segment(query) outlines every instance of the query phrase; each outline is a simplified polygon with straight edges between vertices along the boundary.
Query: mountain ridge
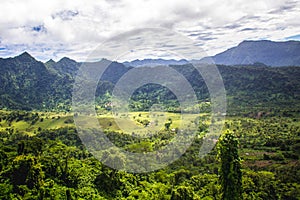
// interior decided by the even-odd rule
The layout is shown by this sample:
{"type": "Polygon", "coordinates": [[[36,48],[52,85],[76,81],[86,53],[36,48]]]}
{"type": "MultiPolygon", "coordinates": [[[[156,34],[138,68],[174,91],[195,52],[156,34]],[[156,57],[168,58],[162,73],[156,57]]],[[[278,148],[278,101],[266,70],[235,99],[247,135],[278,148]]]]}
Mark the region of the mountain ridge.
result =
{"type": "MultiPolygon", "coordinates": [[[[300,66],[300,58],[298,63],[300,42],[295,41],[283,42],[261,41],[244,41],[238,45],[207,59],[214,59],[221,74],[227,91],[229,96],[239,102],[257,101],[252,99],[252,92],[257,93],[255,98],[260,99],[272,97],[272,101],[278,100],[283,101],[287,100],[296,101],[300,98],[300,94],[299,90],[300,86],[299,78],[300,74],[300,67],[288,67],[288,65],[296,65],[300,66]],[[283,66],[283,62],[286,67],[277,67],[277,65],[283,66]],[[276,67],[267,67],[271,64],[276,67]],[[256,49],[262,49],[260,52],[256,49]],[[273,61],[270,63],[264,61],[273,61]]],[[[21,54],[12,58],[0,58],[0,80],[1,84],[0,89],[0,108],[21,109],[55,109],[53,108],[67,109],[70,105],[72,98],[72,89],[76,74],[80,66],[84,63],[65,57],[56,62],[52,60],[46,62],[42,62],[37,60],[26,51],[21,54]]],[[[197,72],[192,67],[186,60],[180,60],[146,59],[144,60],[137,60],[134,62],[144,64],[147,66],[168,65],[184,75],[192,84],[197,94],[205,100],[210,97],[205,87],[205,82],[196,76],[197,72]]],[[[138,67],[139,65],[129,67],[121,63],[103,59],[98,63],[104,62],[109,64],[108,68],[104,71],[99,83],[101,87],[96,90],[96,96],[98,97],[113,89],[118,80],[133,67],[138,67]]],[[[151,86],[144,90],[154,94],[162,93],[164,97],[168,97],[168,92],[160,88],[151,86]]]]}
{"type": "Polygon", "coordinates": [[[300,41],[286,41],[276,42],[268,40],[258,40],[260,41],[245,40],[236,46],[228,49],[226,51],[219,53],[214,56],[203,58],[199,61],[204,62],[209,62],[208,59],[212,59],[215,64],[232,65],[246,65],[258,63],[262,63],[268,66],[276,67],[285,66],[300,66],[300,41]]]}
{"type": "Polygon", "coordinates": [[[127,61],[122,63],[126,66],[138,67],[143,66],[171,65],[182,65],[190,63],[203,63],[225,65],[254,65],[258,63],[273,67],[288,66],[300,66],[300,41],[291,40],[289,41],[281,41],[277,42],[268,40],[245,40],[237,45],[215,55],[189,61],[183,59],[179,60],[169,59],[166,60],[162,59],[152,59],[148,58],[140,60],[138,59],[131,61],[127,61]]]}
{"type": "MultiPolygon", "coordinates": [[[[274,67],[285,66],[300,66],[300,41],[293,40],[287,41],[281,41],[259,40],[244,40],[237,45],[215,55],[188,61],[184,59],[177,60],[173,59],[160,59],[162,58],[154,59],[149,58],[141,59],[137,59],[130,61],[118,62],[128,67],[152,66],[165,65],[184,65],[190,63],[203,63],[225,65],[252,65],[258,63],[262,63],[265,65],[274,67]]],[[[66,63],[71,63],[67,61],[72,61],[74,70],[78,69],[78,63],[83,63],[67,57],[64,57],[59,60],[55,62],[52,58],[43,63],[47,65],[57,65],[58,62],[60,67],[66,63]]],[[[23,62],[28,61],[37,60],[26,51],[14,57],[6,58],[1,58],[2,60],[15,58],[17,57],[22,58],[23,62]]],[[[61,68],[56,70],[62,70],[61,68]]]]}
{"type": "Polygon", "coordinates": [[[125,64],[123,65],[133,67],[146,66],[150,66],[167,65],[182,65],[190,63],[187,60],[183,59],[178,60],[172,59],[164,59],[158,58],[160,59],[153,59],[147,58],[145,59],[141,59],[143,60],[138,59],[131,61],[126,61],[121,64],[125,64]]]}
{"type": "MultiPolygon", "coordinates": [[[[66,58],[56,62],[48,62],[44,63],[36,60],[27,53],[14,57],[15,58],[0,59],[0,80],[1,84],[0,89],[0,108],[19,109],[30,110],[34,109],[38,110],[45,109],[61,109],[66,110],[70,109],[72,98],[72,90],[76,74],[81,64],[71,59],[66,58]]],[[[254,104],[263,99],[267,98],[271,102],[276,102],[289,101],[289,105],[293,102],[298,102],[300,97],[300,82],[299,78],[300,74],[300,67],[268,67],[262,64],[254,65],[232,66],[218,65],[217,66],[224,81],[225,87],[232,102],[236,102],[236,105],[242,104],[254,104]]],[[[111,92],[118,80],[131,69],[120,63],[104,60],[99,61],[100,67],[102,62],[108,63],[108,67],[104,72],[100,80],[95,96],[100,97],[109,91],[111,92]]],[[[196,94],[204,101],[208,100],[209,94],[204,81],[194,68],[189,64],[184,65],[169,65],[183,75],[191,84],[195,90],[196,94]]],[[[168,91],[158,86],[148,86],[135,94],[137,95],[135,99],[139,102],[139,97],[145,98],[149,94],[156,99],[155,95],[161,95],[168,100],[172,100],[168,91]]]]}

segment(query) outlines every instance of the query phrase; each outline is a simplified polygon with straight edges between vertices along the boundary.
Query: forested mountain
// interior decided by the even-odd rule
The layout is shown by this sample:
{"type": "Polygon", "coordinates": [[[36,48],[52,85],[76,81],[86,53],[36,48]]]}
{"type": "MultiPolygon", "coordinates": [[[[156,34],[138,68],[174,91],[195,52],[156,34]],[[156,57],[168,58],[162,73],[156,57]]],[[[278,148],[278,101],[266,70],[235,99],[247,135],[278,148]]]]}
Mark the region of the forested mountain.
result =
{"type": "MultiPolygon", "coordinates": [[[[268,66],[300,66],[300,42],[298,41],[275,42],[271,41],[263,40],[261,41],[243,41],[237,46],[229,49],[210,58],[212,58],[216,64],[231,65],[241,65],[239,64],[247,65],[257,63],[262,63],[268,66]]],[[[205,62],[210,62],[208,58],[205,58],[200,61],[205,62]]]]}
{"type": "MultiPolygon", "coordinates": [[[[72,86],[77,71],[82,63],[78,63],[68,58],[64,58],[57,62],[51,60],[45,63],[36,60],[26,52],[14,58],[0,59],[0,65],[1,73],[0,78],[1,82],[0,93],[1,102],[0,107],[4,108],[32,110],[33,109],[69,109],[72,92],[72,86]]],[[[219,65],[218,67],[224,82],[228,97],[229,105],[233,105],[228,110],[237,110],[241,107],[264,108],[275,104],[285,105],[299,101],[300,75],[300,67],[269,67],[257,64],[255,65],[229,66],[219,65]]],[[[124,73],[131,69],[118,62],[112,62],[101,78],[96,96],[105,94],[107,90],[111,91],[114,85],[124,73]]],[[[200,100],[209,100],[209,95],[206,86],[202,78],[191,65],[169,65],[184,75],[194,88],[200,100]]],[[[149,103],[154,102],[158,94],[166,100],[174,98],[167,89],[157,86],[148,86],[141,89],[141,92],[135,93],[134,100],[138,101],[143,95],[139,94],[147,92],[149,103]]]]}
{"type": "MultiPolygon", "coordinates": [[[[0,80],[1,84],[0,89],[0,107],[4,108],[28,110],[37,109],[68,109],[70,105],[72,90],[72,86],[77,71],[82,64],[68,58],[63,58],[57,62],[50,60],[45,63],[38,61],[25,51],[24,53],[13,58],[0,59],[0,70],[1,68],[0,80]]],[[[107,84],[115,82],[129,69],[120,63],[112,62],[103,75],[101,85],[104,81],[107,84]]]]}
{"type": "Polygon", "coordinates": [[[47,69],[55,69],[59,74],[64,75],[69,75],[73,77],[76,73],[76,72],[79,68],[81,64],[82,63],[77,63],[77,62],[69,58],[65,57],[63,58],[57,62],[50,60],[44,64],[49,68],[47,69]]]}
{"type": "Polygon", "coordinates": [[[53,71],[48,69],[45,64],[36,60],[26,52],[14,58],[0,59],[0,67],[1,71],[0,80],[1,84],[0,89],[0,107],[4,107],[16,109],[24,109],[26,110],[47,108],[56,106],[60,103],[64,103],[66,99],[70,99],[70,88],[72,80],[53,71]]]}

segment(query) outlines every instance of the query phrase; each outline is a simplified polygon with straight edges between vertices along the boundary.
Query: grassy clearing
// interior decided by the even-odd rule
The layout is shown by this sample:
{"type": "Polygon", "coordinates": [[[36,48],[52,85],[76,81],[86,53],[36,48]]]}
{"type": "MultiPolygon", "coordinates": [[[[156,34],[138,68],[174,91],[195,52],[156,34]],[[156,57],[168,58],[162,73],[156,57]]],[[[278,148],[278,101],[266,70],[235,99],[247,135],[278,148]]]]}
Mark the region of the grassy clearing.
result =
{"type": "MultiPolygon", "coordinates": [[[[105,130],[121,132],[129,134],[132,133],[136,133],[141,134],[149,132],[158,132],[161,130],[165,130],[167,125],[165,124],[170,123],[168,129],[173,130],[177,128],[181,129],[190,128],[196,128],[195,120],[199,117],[199,114],[184,114],[178,113],[156,112],[151,113],[147,112],[131,112],[129,113],[122,113],[112,114],[108,113],[98,116],[98,118],[101,128],[105,130]]],[[[202,123],[209,123],[207,120],[202,123]]]]}
{"type": "MultiPolygon", "coordinates": [[[[37,131],[40,129],[58,129],[58,128],[74,126],[73,120],[73,116],[71,114],[59,113],[48,113],[39,112],[39,119],[35,121],[26,121],[22,120],[20,121],[14,120],[10,122],[3,120],[0,123],[0,131],[7,131],[8,129],[13,130],[18,130],[16,131],[27,133],[28,135],[32,135],[37,131]]],[[[4,113],[2,111],[2,116],[4,115],[8,115],[9,113],[8,111],[4,113]]]]}
{"type": "MultiPolygon", "coordinates": [[[[209,115],[207,114],[183,114],[179,113],[157,112],[131,112],[127,113],[119,113],[115,114],[109,113],[104,113],[97,116],[98,121],[100,126],[102,130],[111,131],[128,134],[142,134],[158,132],[168,129],[174,131],[177,129],[183,129],[190,128],[195,129],[198,125],[195,123],[196,119],[202,116],[209,115]],[[169,127],[165,124],[169,123],[169,127]]],[[[0,120],[0,131],[6,131],[9,129],[17,130],[31,135],[35,134],[38,130],[45,129],[58,129],[64,127],[70,127],[74,126],[73,116],[71,113],[49,112],[37,112],[38,116],[38,119],[34,121],[30,120],[26,121],[22,120],[20,121],[14,120],[9,122],[5,120],[0,120]]],[[[84,122],[86,127],[93,127],[92,116],[89,116],[84,122]]],[[[11,113],[8,111],[1,111],[1,116],[6,116],[11,113]]],[[[209,124],[209,117],[205,117],[206,120],[201,123],[209,124]]]]}

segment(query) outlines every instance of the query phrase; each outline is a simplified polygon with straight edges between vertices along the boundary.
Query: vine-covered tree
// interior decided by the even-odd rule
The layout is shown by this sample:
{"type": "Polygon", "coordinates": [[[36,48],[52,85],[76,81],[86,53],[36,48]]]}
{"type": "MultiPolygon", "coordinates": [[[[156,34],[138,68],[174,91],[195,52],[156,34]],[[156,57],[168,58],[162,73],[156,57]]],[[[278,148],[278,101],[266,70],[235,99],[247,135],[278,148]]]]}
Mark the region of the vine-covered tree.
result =
{"type": "Polygon", "coordinates": [[[233,133],[228,130],[221,136],[218,146],[218,150],[219,158],[221,162],[220,173],[220,179],[222,195],[222,200],[238,200],[242,199],[242,176],[240,160],[238,153],[238,142],[237,138],[233,134],[233,133]]]}

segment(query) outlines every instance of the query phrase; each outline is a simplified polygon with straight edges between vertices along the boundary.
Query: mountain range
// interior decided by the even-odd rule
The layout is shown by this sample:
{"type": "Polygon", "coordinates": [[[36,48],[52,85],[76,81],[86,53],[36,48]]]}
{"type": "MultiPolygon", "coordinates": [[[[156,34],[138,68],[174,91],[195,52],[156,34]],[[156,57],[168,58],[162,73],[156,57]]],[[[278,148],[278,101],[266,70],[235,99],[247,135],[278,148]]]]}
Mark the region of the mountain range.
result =
{"type": "MultiPolygon", "coordinates": [[[[231,65],[246,65],[258,63],[262,63],[268,66],[300,66],[300,42],[298,41],[275,42],[271,41],[263,40],[261,41],[244,41],[237,46],[229,49],[210,58],[212,58],[216,64],[231,65]]],[[[202,63],[208,58],[202,59],[202,63]]]]}
{"type": "MultiPolygon", "coordinates": [[[[191,63],[213,63],[220,65],[251,65],[259,63],[262,63],[268,66],[300,66],[300,41],[295,41],[277,42],[265,40],[258,41],[245,41],[241,42],[238,46],[231,48],[214,56],[202,58],[198,60],[192,60],[191,63]]],[[[168,65],[181,65],[186,64],[189,62],[183,59],[181,60],[174,60],[152,59],[145,59],[143,60],[134,60],[130,62],[124,62],[125,65],[134,67],[141,66],[168,65]]]]}
{"type": "MultiPolygon", "coordinates": [[[[0,58],[0,108],[31,110],[51,109],[70,110],[72,95],[72,89],[77,71],[83,63],[65,57],[56,62],[51,60],[44,63],[37,60],[28,53],[25,52],[20,55],[12,58],[0,58]]],[[[260,42],[243,42],[237,47],[235,47],[215,56],[216,61],[227,63],[225,54],[232,54],[232,63],[237,64],[236,66],[217,65],[223,79],[229,102],[236,107],[240,106],[261,107],[275,103],[281,104],[286,103],[287,107],[300,101],[300,67],[269,67],[259,62],[264,61],[258,59],[253,66],[254,61],[247,64],[238,64],[237,54],[242,55],[249,49],[249,52],[253,52],[253,43],[258,47],[265,46],[261,44],[274,44],[267,41],[260,42]],[[240,54],[236,49],[244,49],[240,54]]],[[[168,64],[186,77],[193,87],[198,97],[205,101],[209,99],[209,93],[202,78],[191,65],[182,60],[183,64],[177,63],[172,59],[169,63],[165,60],[158,60],[154,63],[168,64]]],[[[283,66],[292,65],[297,65],[300,51],[296,51],[299,47],[299,42],[275,43],[281,47],[281,51],[290,53],[289,55],[285,54],[278,54],[279,48],[273,48],[273,54],[268,51],[267,53],[263,50],[256,50],[262,53],[259,58],[267,60],[272,55],[277,55],[274,59],[272,66],[278,66],[276,62],[283,66]]],[[[116,62],[112,62],[106,70],[101,78],[95,95],[100,98],[107,92],[112,91],[115,83],[133,66],[116,62]]],[[[150,102],[160,96],[164,99],[171,100],[174,96],[170,95],[170,91],[157,86],[148,86],[139,90],[134,99],[137,101],[142,98],[150,102]]],[[[111,62],[104,59],[100,62],[111,62]]],[[[145,63],[151,62],[149,58],[145,63]]]]}
{"type": "Polygon", "coordinates": [[[183,59],[179,60],[171,59],[165,60],[167,59],[145,59],[141,60],[137,59],[129,62],[127,61],[122,63],[124,64],[124,65],[129,67],[129,66],[133,67],[148,66],[168,65],[182,65],[190,63],[187,60],[183,59]]]}

